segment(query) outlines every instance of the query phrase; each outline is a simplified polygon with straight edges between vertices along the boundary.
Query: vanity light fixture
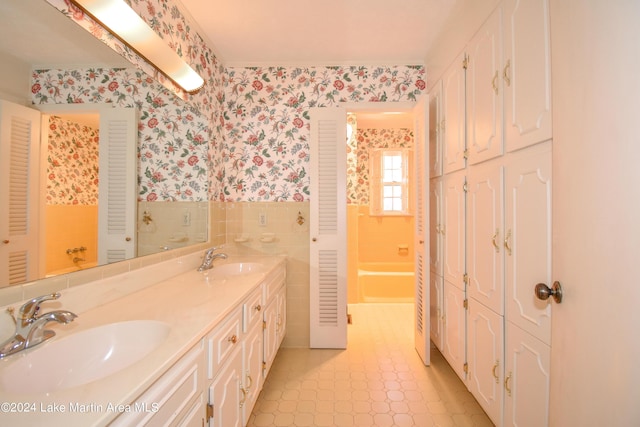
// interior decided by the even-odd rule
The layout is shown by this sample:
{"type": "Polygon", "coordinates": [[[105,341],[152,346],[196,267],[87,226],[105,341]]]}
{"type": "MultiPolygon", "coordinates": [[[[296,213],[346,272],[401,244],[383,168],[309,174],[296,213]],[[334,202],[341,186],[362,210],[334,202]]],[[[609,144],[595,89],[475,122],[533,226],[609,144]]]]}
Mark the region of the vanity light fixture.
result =
{"type": "Polygon", "coordinates": [[[196,72],[154,31],[146,23],[124,0],[71,0],[71,2],[83,10],[112,34],[131,48],[163,74],[188,93],[195,93],[204,86],[204,79],[196,72]]]}

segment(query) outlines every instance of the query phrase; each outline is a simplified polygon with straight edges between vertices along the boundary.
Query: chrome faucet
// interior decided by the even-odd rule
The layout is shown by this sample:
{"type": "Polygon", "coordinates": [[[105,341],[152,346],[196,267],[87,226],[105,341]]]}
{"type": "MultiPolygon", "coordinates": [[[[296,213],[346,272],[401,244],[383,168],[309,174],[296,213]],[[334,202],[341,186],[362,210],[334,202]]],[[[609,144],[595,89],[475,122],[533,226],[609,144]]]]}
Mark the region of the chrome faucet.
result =
{"type": "Polygon", "coordinates": [[[54,331],[44,329],[45,325],[53,321],[64,324],[68,324],[78,316],[68,311],[58,310],[38,315],[40,310],[40,304],[46,301],[58,299],[61,295],[60,293],[54,293],[34,298],[24,304],[19,310],[17,318],[12,319],[15,321],[16,330],[13,336],[0,345],[0,358],[2,358],[34,346],[43,342],[55,336],[54,331]]]}
{"type": "Polygon", "coordinates": [[[217,250],[222,248],[222,246],[219,246],[208,249],[205,253],[202,264],[198,267],[197,271],[201,272],[213,268],[213,261],[218,258],[222,259],[226,259],[229,257],[224,253],[213,253],[217,250]]]}

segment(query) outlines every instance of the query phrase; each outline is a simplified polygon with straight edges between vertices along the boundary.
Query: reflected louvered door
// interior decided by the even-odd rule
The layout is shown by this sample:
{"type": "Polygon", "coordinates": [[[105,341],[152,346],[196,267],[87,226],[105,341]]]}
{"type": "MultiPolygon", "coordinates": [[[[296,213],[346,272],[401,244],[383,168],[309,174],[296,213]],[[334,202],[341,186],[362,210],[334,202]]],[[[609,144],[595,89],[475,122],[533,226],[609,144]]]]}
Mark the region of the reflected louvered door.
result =
{"type": "Polygon", "coordinates": [[[136,191],[137,181],[136,158],[137,136],[136,109],[105,109],[100,115],[99,188],[98,221],[98,261],[101,265],[115,262],[131,258],[136,255],[136,202],[137,196],[136,191]]]}
{"type": "Polygon", "coordinates": [[[342,108],[315,108],[311,110],[310,169],[310,348],[346,348],[347,342],[346,264],[347,258],[346,199],[346,111],[342,108]]]}
{"type": "Polygon", "coordinates": [[[39,166],[40,113],[32,109],[5,101],[0,101],[0,188],[9,189],[0,194],[0,287],[21,283],[35,279],[38,274],[38,240],[39,166]]]}
{"type": "Polygon", "coordinates": [[[416,350],[425,365],[430,365],[430,296],[429,285],[430,270],[429,223],[428,216],[429,210],[428,177],[429,172],[428,127],[429,108],[428,95],[420,99],[414,110],[415,120],[414,124],[415,136],[414,153],[415,163],[415,200],[416,200],[414,221],[415,227],[415,321],[414,342],[416,350]]]}

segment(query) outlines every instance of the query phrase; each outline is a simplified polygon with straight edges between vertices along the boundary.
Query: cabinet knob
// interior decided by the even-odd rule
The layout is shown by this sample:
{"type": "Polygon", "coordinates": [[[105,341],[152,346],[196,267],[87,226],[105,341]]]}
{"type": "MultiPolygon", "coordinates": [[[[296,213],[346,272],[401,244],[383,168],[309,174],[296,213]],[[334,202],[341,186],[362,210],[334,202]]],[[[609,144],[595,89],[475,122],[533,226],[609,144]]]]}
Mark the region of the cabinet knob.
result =
{"type": "Polygon", "coordinates": [[[5,244],[9,244],[10,242],[10,240],[6,239],[2,241],[4,245],[5,244]]]}
{"type": "Polygon", "coordinates": [[[254,310],[259,311],[257,312],[261,311],[261,307],[262,308],[260,304],[259,304],[255,306],[254,305],[254,310]]]}
{"type": "Polygon", "coordinates": [[[228,338],[228,342],[231,342],[232,344],[236,344],[238,340],[237,336],[235,334],[233,335],[232,336],[228,338]]]}

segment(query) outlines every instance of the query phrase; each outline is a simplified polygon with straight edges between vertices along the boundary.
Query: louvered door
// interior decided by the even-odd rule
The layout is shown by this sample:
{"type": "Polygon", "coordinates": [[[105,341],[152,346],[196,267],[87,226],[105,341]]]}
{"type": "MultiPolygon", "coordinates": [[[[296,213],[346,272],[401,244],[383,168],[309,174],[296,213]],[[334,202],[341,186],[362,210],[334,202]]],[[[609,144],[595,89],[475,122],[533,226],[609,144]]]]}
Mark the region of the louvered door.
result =
{"type": "Polygon", "coordinates": [[[415,311],[415,348],[425,365],[430,365],[430,300],[429,279],[430,275],[429,236],[429,196],[428,189],[429,159],[428,140],[429,128],[429,103],[428,96],[422,97],[414,109],[415,149],[415,198],[416,202],[415,217],[415,311]]]}
{"type": "Polygon", "coordinates": [[[136,167],[137,155],[136,151],[137,143],[137,117],[135,109],[104,109],[100,115],[99,191],[98,222],[98,263],[102,265],[131,258],[136,255],[136,200],[137,172],[136,167]]]}
{"type": "Polygon", "coordinates": [[[310,238],[310,348],[346,348],[347,342],[346,263],[347,257],[346,200],[346,112],[343,108],[313,108],[311,112],[310,171],[310,238]]]}
{"type": "Polygon", "coordinates": [[[39,166],[40,112],[32,109],[5,101],[0,101],[0,188],[9,190],[0,193],[0,287],[21,283],[35,279],[38,273],[38,232],[39,166]]]}

